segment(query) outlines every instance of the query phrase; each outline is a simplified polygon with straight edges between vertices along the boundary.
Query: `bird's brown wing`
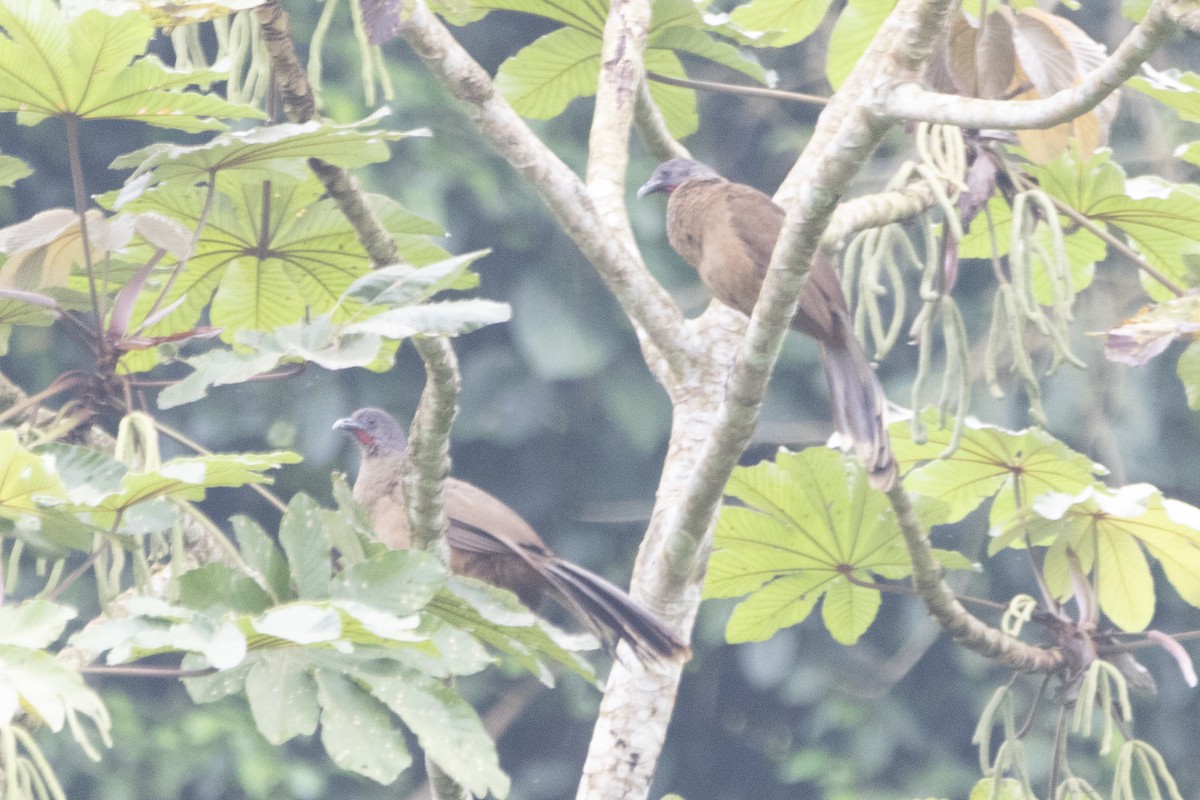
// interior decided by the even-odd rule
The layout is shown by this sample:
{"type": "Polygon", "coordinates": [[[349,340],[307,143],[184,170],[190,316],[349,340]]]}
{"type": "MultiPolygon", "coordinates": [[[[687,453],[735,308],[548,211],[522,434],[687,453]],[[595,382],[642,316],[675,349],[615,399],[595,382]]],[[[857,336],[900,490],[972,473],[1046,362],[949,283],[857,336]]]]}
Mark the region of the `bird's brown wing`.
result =
{"type": "Polygon", "coordinates": [[[444,503],[449,522],[447,536],[451,551],[451,570],[456,573],[469,576],[513,591],[527,607],[536,609],[539,605],[544,581],[540,564],[554,559],[534,529],[513,510],[498,499],[478,487],[449,477],[445,483],[444,503]]]}
{"type": "Polygon", "coordinates": [[[470,529],[501,532],[506,544],[494,545],[476,541],[467,542],[478,552],[501,552],[517,546],[546,553],[545,544],[537,533],[519,514],[491,494],[473,485],[454,478],[448,478],[445,483],[444,492],[445,509],[453,527],[457,524],[470,529]]]}

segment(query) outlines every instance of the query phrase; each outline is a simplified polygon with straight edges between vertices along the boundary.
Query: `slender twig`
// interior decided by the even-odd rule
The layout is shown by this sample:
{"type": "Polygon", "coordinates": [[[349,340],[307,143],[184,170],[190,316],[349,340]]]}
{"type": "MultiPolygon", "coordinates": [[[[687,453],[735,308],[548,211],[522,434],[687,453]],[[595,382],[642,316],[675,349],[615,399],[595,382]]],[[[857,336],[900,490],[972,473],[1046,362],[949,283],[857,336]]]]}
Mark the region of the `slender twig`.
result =
{"type": "Polygon", "coordinates": [[[761,97],[777,100],[823,106],[829,104],[829,98],[813,95],[763,87],[747,86],[668,76],[648,70],[647,77],[656,82],[685,88],[698,89],[734,95],[761,97]]]}
{"type": "Polygon", "coordinates": [[[202,677],[213,674],[218,670],[210,668],[186,670],[177,668],[144,667],[113,665],[93,665],[81,667],[78,672],[88,674],[122,676],[155,677],[170,678],[189,678],[202,677]]]}
{"type": "Polygon", "coordinates": [[[27,410],[38,405],[43,401],[55,395],[79,386],[84,380],[81,374],[70,372],[58,376],[45,388],[16,402],[0,414],[0,424],[22,414],[27,410]]]}
{"type": "Polygon", "coordinates": [[[1030,733],[1036,720],[1036,712],[1040,706],[1053,675],[1048,673],[1043,676],[1039,689],[1032,702],[1028,711],[1025,721],[1015,735],[1018,740],[1023,739],[1030,733]]]}
{"type": "Polygon", "coordinates": [[[107,542],[106,544],[90,552],[88,556],[80,566],[74,570],[55,587],[46,594],[44,598],[52,601],[56,599],[68,588],[76,582],[85,574],[108,547],[107,542]]]}
{"type": "Polygon", "coordinates": [[[1065,704],[1060,704],[1058,716],[1055,728],[1055,736],[1051,767],[1048,777],[1047,790],[1047,798],[1054,798],[1054,789],[1057,785],[1066,760],[1066,745],[1067,735],[1066,716],[1067,708],[1065,704]]]}

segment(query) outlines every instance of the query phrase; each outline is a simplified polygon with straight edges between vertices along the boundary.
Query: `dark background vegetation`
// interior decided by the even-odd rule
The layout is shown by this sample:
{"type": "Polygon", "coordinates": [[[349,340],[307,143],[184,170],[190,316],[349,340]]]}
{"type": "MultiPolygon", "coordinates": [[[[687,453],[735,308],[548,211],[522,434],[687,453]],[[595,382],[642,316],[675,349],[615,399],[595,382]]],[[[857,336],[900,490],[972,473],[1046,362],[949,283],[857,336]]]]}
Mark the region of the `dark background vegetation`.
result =
{"type": "MultiPolygon", "coordinates": [[[[522,513],[557,551],[624,584],[650,509],[669,428],[669,402],[644,367],[631,329],[591,268],[513,171],[482,144],[469,122],[400,42],[385,47],[396,89],[389,128],[432,128],[433,137],[396,143],[392,160],[362,175],[367,184],[444,225],[453,253],[489,247],[477,295],[511,302],[514,319],[457,340],[464,382],[453,440],[455,473],[490,490],[522,513]]],[[[939,636],[915,600],[887,595],[883,613],[859,646],[838,647],[814,619],[757,645],[722,645],[728,602],[704,604],[656,787],[696,799],[965,797],[980,770],[970,739],[978,711],[1005,674],[939,636]]],[[[419,788],[420,768],[405,773],[400,790],[337,774],[315,739],[273,749],[256,733],[243,700],[195,708],[175,683],[142,679],[98,680],[115,719],[115,748],[93,765],[64,737],[43,737],[72,798],[403,797],[419,788]]],[[[1139,370],[1105,363],[1096,332],[1133,313],[1143,301],[1133,266],[1116,257],[1103,264],[1079,307],[1074,346],[1090,365],[1086,373],[1068,367],[1044,383],[1052,433],[1109,467],[1120,482],[1152,481],[1176,498],[1199,504],[1200,417],[1187,409],[1170,353],[1139,370]]],[[[283,498],[302,490],[329,502],[329,472],[356,468],[351,446],[329,429],[332,421],[363,405],[379,405],[409,419],[422,387],[424,371],[410,347],[389,373],[308,371],[293,380],[217,389],[205,400],[164,414],[165,420],[214,450],[297,449],[306,461],[279,473],[275,488],[283,498]]],[[[512,798],[535,800],[573,796],[600,694],[573,677],[564,677],[556,692],[494,669],[461,687],[499,730],[501,762],[513,777],[512,798]]],[[[686,142],[695,155],[735,178],[772,192],[804,145],[817,108],[705,93],[700,99],[701,131],[686,142]]],[[[778,445],[796,447],[823,441],[831,429],[814,346],[795,336],[785,349],[747,464],[770,456],[778,445]]],[[[1159,681],[1159,695],[1139,698],[1137,732],[1165,752],[1186,796],[1200,796],[1194,761],[1200,704],[1163,655],[1144,657],[1159,681]]],[[[38,176],[0,194],[0,226],[70,202],[63,137],[55,121],[30,130],[0,118],[0,149],[34,164],[38,176]]],[[[1197,132],[1142,98],[1128,95],[1111,144],[1129,172],[1187,179],[1169,153],[1197,132]]],[[[703,309],[708,296],[664,240],[662,200],[633,201],[632,193],[654,165],[637,143],[628,186],[634,227],[651,268],[690,313],[703,309]]],[[[0,367],[32,392],[83,356],[56,328],[19,331],[0,367]]],[[[324,55],[327,113],[342,123],[365,116],[354,45],[344,10],[324,55]]],[[[548,28],[529,16],[498,13],[455,32],[489,71],[548,28]]],[[[112,158],[162,134],[133,124],[87,128],[88,189],[105,192],[124,178],[105,169],[112,158]]],[[[821,69],[824,35],[807,44],[761,55],[784,88],[828,94],[821,69]]],[[[533,124],[565,161],[582,171],[591,106],[577,101],[558,120],[533,124]]],[[[968,594],[1002,597],[1031,589],[1020,554],[1008,550],[986,574],[958,581],[968,594]]],[[[990,266],[966,263],[958,293],[975,341],[986,329],[991,293],[990,266]]],[[[1011,380],[1009,397],[997,401],[976,382],[974,412],[987,422],[1017,428],[1029,425],[1024,396],[1011,380]]],[[[880,368],[892,401],[908,406],[916,351],[901,345],[880,368]]],[[[249,493],[213,492],[206,509],[219,521],[235,513],[252,513],[274,530],[274,513],[249,493]]],[[[898,132],[866,169],[857,189],[877,188],[910,152],[910,142],[898,132]]],[[[981,559],[986,541],[986,517],[977,513],[935,540],[981,559]]],[[[1126,26],[1112,4],[1089,3],[1073,17],[1096,38],[1111,41],[1126,26]]],[[[1166,590],[1153,626],[1182,631],[1194,617],[1166,590]]],[[[300,47],[308,40],[318,6],[289,1],[300,47]]],[[[1196,68],[1195,43],[1158,55],[1156,67],[1196,68]]],[[[729,74],[689,63],[695,77],[730,81],[729,74]]],[[[1083,775],[1101,767],[1077,759],[1072,766],[1083,775]]],[[[1032,753],[1050,743],[1044,730],[1031,743],[1032,753]]]]}

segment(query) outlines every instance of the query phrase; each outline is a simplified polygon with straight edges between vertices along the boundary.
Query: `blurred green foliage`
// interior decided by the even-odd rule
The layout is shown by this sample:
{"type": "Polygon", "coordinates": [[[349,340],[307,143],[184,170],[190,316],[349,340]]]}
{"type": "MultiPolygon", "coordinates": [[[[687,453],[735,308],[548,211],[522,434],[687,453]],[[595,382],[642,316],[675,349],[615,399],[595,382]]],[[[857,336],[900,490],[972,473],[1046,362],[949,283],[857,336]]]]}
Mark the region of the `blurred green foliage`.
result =
{"type": "MultiPolygon", "coordinates": [[[[482,281],[476,295],[513,304],[513,323],[484,329],[456,342],[464,379],[453,450],[456,475],[485,487],[519,510],[561,554],[624,583],[651,504],[670,421],[665,395],[642,366],[635,337],[595,274],[516,175],[482,144],[464,115],[400,42],[383,48],[395,90],[389,128],[431,128],[433,137],[392,143],[392,160],[361,171],[366,183],[443,226],[451,253],[492,248],[477,265],[482,281]]],[[[836,644],[815,620],[778,632],[767,642],[727,646],[722,635],[733,604],[719,600],[703,605],[696,635],[697,659],[686,673],[655,787],[694,800],[905,798],[937,791],[962,798],[979,776],[969,734],[1001,672],[937,637],[916,601],[889,598],[871,630],[851,649],[836,644]]],[[[47,735],[41,738],[72,798],[392,798],[416,789],[420,772],[406,773],[399,786],[384,787],[337,773],[312,738],[274,749],[259,736],[243,703],[193,706],[177,686],[121,679],[101,683],[119,744],[98,765],[83,760],[72,744],[47,735]]],[[[1165,358],[1135,370],[1103,361],[1098,341],[1081,335],[1127,317],[1145,300],[1132,267],[1115,257],[1097,266],[1094,286],[1078,309],[1073,346],[1090,366],[1086,373],[1067,369],[1044,381],[1044,401],[1053,434],[1111,467],[1122,482],[1149,481],[1183,501],[1200,502],[1194,467],[1200,426],[1165,358]]],[[[415,406],[424,376],[418,358],[406,348],[391,372],[310,370],[288,381],[215,388],[211,400],[171,410],[164,419],[214,450],[294,449],[306,461],[279,474],[276,490],[285,497],[302,490],[329,502],[329,470],[353,468],[353,455],[328,424],[360,405],[380,405],[406,418],[415,406]]],[[[484,716],[520,705],[497,741],[502,766],[513,777],[512,797],[546,800],[572,795],[599,695],[583,681],[564,677],[560,691],[528,690],[521,679],[491,675],[465,680],[462,689],[484,716]]],[[[698,132],[686,142],[696,155],[738,180],[773,190],[807,138],[816,110],[767,100],[701,94],[698,132]]],[[[784,351],[747,464],[757,462],[781,445],[822,442],[830,429],[812,343],[794,338],[784,351]]],[[[0,226],[71,202],[58,122],[21,129],[7,116],[0,118],[2,149],[35,167],[38,176],[0,194],[0,226]]],[[[1113,133],[1114,158],[1130,172],[1196,177],[1168,159],[1173,145],[1196,133],[1173,115],[1133,94],[1113,133]]],[[[1160,676],[1158,697],[1138,702],[1142,732],[1173,763],[1189,763],[1200,703],[1163,657],[1148,658],[1160,676]]],[[[19,330],[0,369],[32,392],[83,359],[59,329],[19,330]]],[[[661,204],[630,202],[632,222],[653,270],[690,313],[703,308],[707,296],[665,242],[661,204]]],[[[325,43],[325,113],[341,123],[365,117],[354,44],[342,15],[325,43]]],[[[528,15],[500,12],[454,31],[489,72],[552,26],[528,15]]],[[[84,158],[91,193],[116,189],[123,176],[105,169],[113,158],[151,140],[150,130],[110,121],[91,127],[84,158]]],[[[761,54],[786,88],[826,93],[819,40],[761,54]]],[[[566,162],[581,170],[591,102],[583,98],[553,120],[531,123],[566,162]]],[[[983,335],[990,298],[986,263],[969,262],[960,277],[960,300],[973,341],[983,335]]],[[[1004,593],[1022,585],[1019,554],[1008,553],[958,588],[973,594],[1004,593]]],[[[977,399],[976,415],[1016,429],[1026,426],[1026,400],[1015,390],[1005,400],[977,399]]],[[[221,520],[241,511],[274,524],[271,510],[255,499],[214,490],[205,504],[221,520]]],[[[880,368],[891,395],[904,398],[916,355],[901,349],[880,368]]],[[[982,556],[979,512],[934,543],[982,556]]],[[[897,131],[862,177],[880,183],[907,153],[903,133],[897,131]]],[[[1086,4],[1071,16],[1089,32],[1107,31],[1120,15],[1111,5],[1086,4]]],[[[320,8],[316,3],[288,2],[300,46],[308,41],[320,8]]],[[[1169,590],[1159,598],[1155,627],[1184,628],[1182,603],[1169,590]]],[[[728,81],[731,72],[706,62],[687,63],[690,75],[728,81]]],[[[1161,57],[1169,63],[1195,62],[1194,44],[1177,45],[1161,57]]],[[[652,170],[652,160],[635,144],[632,184],[652,170]]],[[[1184,796],[1200,794],[1200,776],[1179,771],[1184,796]]],[[[1032,738],[1048,746],[1048,730],[1032,738]]]]}

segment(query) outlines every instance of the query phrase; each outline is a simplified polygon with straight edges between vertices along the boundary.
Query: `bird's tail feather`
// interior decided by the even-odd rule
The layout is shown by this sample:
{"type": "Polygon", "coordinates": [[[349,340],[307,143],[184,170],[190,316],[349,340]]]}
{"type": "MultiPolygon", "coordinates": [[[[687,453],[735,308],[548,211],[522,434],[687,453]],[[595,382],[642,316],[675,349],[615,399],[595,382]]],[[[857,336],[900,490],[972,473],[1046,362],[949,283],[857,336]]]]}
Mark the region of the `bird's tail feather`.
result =
{"type": "Polygon", "coordinates": [[[540,571],[554,592],[555,598],[583,624],[595,634],[607,651],[616,656],[616,645],[624,638],[640,660],[657,662],[682,660],[690,656],[690,648],[662,622],[635,601],[623,590],[595,574],[569,562],[556,558],[552,564],[540,571]]]}
{"type": "Polygon", "coordinates": [[[844,314],[836,314],[835,319],[842,329],[841,335],[821,342],[821,355],[829,390],[836,429],[851,440],[855,451],[865,464],[871,486],[884,491],[889,490],[896,480],[897,468],[886,429],[886,396],[875,372],[854,335],[849,318],[844,314]]]}

